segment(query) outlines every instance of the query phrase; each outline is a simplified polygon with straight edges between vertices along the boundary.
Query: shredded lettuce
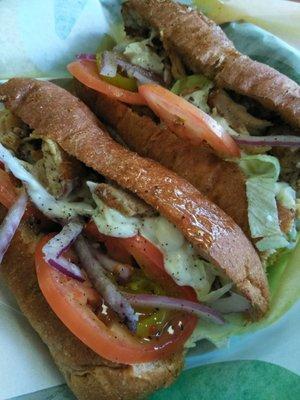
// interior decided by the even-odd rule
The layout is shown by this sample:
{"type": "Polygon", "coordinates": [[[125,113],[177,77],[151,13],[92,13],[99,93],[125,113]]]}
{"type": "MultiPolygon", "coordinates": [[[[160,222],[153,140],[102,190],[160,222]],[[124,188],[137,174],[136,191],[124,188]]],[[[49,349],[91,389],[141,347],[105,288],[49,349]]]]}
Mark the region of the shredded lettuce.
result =
{"type": "Polygon", "coordinates": [[[280,230],[280,222],[278,217],[277,200],[289,208],[295,208],[295,192],[287,183],[277,183],[280,172],[280,165],[278,159],[272,156],[271,155],[245,155],[237,162],[247,178],[246,185],[246,189],[248,201],[248,215],[251,234],[252,238],[262,238],[255,244],[259,251],[265,251],[289,247],[293,238],[286,235],[280,230]]]}
{"type": "Polygon", "coordinates": [[[240,167],[248,178],[267,178],[271,179],[276,182],[278,179],[280,172],[280,164],[277,158],[267,155],[244,155],[239,162],[240,167]]]}
{"type": "Polygon", "coordinates": [[[174,93],[178,95],[184,94],[188,92],[190,93],[200,89],[203,89],[208,86],[212,84],[212,82],[203,75],[191,75],[184,78],[177,80],[173,86],[171,90],[174,93]]]}

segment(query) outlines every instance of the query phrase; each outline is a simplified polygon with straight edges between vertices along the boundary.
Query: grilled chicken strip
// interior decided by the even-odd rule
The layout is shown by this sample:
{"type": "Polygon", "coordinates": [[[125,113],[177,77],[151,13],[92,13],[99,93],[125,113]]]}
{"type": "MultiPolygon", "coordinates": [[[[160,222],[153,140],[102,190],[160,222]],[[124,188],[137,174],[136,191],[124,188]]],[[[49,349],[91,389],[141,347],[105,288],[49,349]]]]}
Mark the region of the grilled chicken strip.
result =
{"type": "Polygon", "coordinates": [[[2,110],[0,113],[0,143],[18,155],[26,164],[26,168],[36,175],[51,194],[58,198],[68,195],[76,186],[79,182],[84,169],[80,163],[61,149],[56,143],[49,139],[42,140],[33,132],[31,133],[29,127],[16,116],[8,110],[2,110]]]}
{"type": "Polygon", "coordinates": [[[137,197],[132,194],[121,189],[115,185],[104,183],[99,183],[94,190],[94,194],[106,204],[110,207],[115,209],[124,215],[131,217],[148,217],[153,216],[156,214],[154,210],[144,202],[137,197]]]}

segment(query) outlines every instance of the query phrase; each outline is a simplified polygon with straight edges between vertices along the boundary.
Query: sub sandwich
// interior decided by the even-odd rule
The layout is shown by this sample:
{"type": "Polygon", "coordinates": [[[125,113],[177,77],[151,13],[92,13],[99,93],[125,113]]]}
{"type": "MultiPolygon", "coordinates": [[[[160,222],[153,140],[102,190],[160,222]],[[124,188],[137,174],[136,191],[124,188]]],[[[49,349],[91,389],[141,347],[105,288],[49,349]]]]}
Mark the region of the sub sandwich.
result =
{"type": "Polygon", "coordinates": [[[1,206],[0,253],[3,275],[24,314],[45,343],[72,391],[81,400],[139,399],[172,382],[182,368],[186,342],[202,320],[217,325],[226,324],[227,314],[242,313],[247,321],[260,318],[267,312],[269,301],[268,283],[263,265],[253,245],[233,219],[184,179],[156,162],[133,153],[112,139],[108,132],[85,104],[68,92],[52,83],[23,78],[15,78],[0,86],[0,98],[5,107],[0,116],[0,200],[1,206]]]}
{"type": "Polygon", "coordinates": [[[282,252],[293,247],[296,241],[296,220],[299,215],[300,180],[300,89],[298,84],[267,65],[257,62],[238,52],[219,26],[191,7],[167,0],[128,0],[121,6],[126,35],[110,49],[96,54],[83,54],[67,67],[76,79],[76,93],[96,114],[101,120],[110,125],[119,141],[141,155],[152,158],[189,181],[201,192],[233,218],[256,247],[265,266],[271,265],[282,252]]]}

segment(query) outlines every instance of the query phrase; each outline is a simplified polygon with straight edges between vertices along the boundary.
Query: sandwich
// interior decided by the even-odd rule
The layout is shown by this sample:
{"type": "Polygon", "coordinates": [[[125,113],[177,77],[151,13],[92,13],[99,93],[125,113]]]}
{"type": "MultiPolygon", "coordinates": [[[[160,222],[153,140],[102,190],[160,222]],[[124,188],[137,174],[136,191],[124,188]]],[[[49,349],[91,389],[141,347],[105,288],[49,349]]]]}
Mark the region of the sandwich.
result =
{"type": "Polygon", "coordinates": [[[186,342],[203,320],[220,327],[227,323],[227,314],[241,313],[247,321],[263,318],[269,307],[269,291],[265,270],[253,245],[233,219],[186,180],[154,161],[140,156],[116,142],[87,106],[69,92],[49,82],[25,78],[14,78],[0,86],[0,99],[5,107],[0,116],[0,199],[1,207],[0,254],[4,279],[16,298],[20,308],[46,345],[69,386],[79,400],[139,399],[172,382],[182,368],[186,342]]]}
{"type": "Polygon", "coordinates": [[[122,13],[126,35],[120,42],[95,55],[83,54],[67,68],[75,78],[76,93],[95,113],[103,121],[111,127],[118,140],[141,155],[152,158],[189,181],[201,192],[233,218],[256,248],[266,269],[273,264],[283,252],[293,248],[297,239],[296,221],[299,216],[300,178],[300,89],[298,84],[269,66],[255,61],[237,51],[220,27],[199,12],[188,6],[167,0],[129,0],[122,4],[122,13]]]}

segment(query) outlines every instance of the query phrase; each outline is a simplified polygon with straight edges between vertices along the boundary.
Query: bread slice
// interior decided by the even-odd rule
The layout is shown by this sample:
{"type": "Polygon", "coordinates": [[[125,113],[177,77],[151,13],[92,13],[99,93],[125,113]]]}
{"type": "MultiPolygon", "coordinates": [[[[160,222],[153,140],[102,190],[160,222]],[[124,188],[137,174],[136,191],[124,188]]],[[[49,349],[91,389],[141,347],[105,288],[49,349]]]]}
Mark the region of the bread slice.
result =
{"type": "Polygon", "coordinates": [[[153,30],[161,40],[167,53],[173,52],[192,72],[202,74],[215,81],[218,87],[231,90],[254,99],[266,108],[279,113],[284,120],[296,128],[300,128],[300,88],[298,84],[274,69],[264,64],[255,61],[237,51],[232,43],[217,25],[202,14],[189,7],[170,0],[127,0],[122,7],[122,13],[126,30],[129,34],[136,33],[140,36],[153,30]]]}
{"type": "Polygon", "coordinates": [[[94,170],[115,182],[123,188],[135,193],[143,200],[157,210],[180,230],[201,256],[210,261],[234,282],[238,290],[248,299],[259,316],[267,312],[269,295],[266,275],[258,255],[250,242],[231,218],[204,196],[189,183],[177,175],[151,160],[143,158],[121,146],[112,139],[94,115],[83,103],[66,91],[51,83],[22,78],[15,78],[0,86],[0,96],[4,101],[6,106],[32,128],[42,137],[50,138],[59,144],[68,154],[72,155],[94,170]]]}
{"type": "MultiPolygon", "coordinates": [[[[154,391],[170,384],[177,376],[183,367],[183,352],[175,354],[169,359],[155,362],[132,365],[115,364],[102,358],[87,347],[70,332],[56,316],[50,308],[39,288],[35,270],[34,255],[36,245],[40,237],[26,223],[22,223],[15,236],[9,249],[6,254],[1,266],[5,281],[13,293],[22,311],[48,348],[55,362],[65,378],[68,385],[79,400],[136,400],[144,398],[154,391]]],[[[7,211],[0,205],[0,221],[7,211]]]]}

